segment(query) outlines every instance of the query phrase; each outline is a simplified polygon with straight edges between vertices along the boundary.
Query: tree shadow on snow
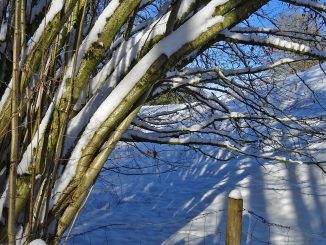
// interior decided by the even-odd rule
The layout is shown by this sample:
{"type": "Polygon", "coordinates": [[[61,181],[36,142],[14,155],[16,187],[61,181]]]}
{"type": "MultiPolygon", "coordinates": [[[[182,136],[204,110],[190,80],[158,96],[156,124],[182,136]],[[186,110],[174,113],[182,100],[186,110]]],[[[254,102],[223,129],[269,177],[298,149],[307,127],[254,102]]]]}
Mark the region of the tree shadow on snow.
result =
{"type": "MultiPolygon", "coordinates": [[[[241,190],[244,200],[243,227],[242,244],[291,244],[291,235],[295,236],[300,233],[308,232],[313,233],[315,229],[320,228],[318,235],[309,239],[310,244],[318,244],[326,239],[321,236],[325,221],[323,208],[326,208],[325,195],[326,191],[318,189],[319,181],[314,171],[308,168],[305,175],[307,179],[303,182],[291,172],[293,168],[287,168],[283,165],[264,167],[254,159],[239,158],[224,162],[216,161],[183,147],[176,147],[150,145],[139,145],[137,150],[130,148],[115,152],[106,167],[120,166],[119,171],[125,171],[127,175],[113,172],[104,172],[101,180],[97,183],[89,201],[80,215],[69,244],[91,244],[95,243],[110,244],[224,244],[227,202],[228,193],[233,189],[237,188],[241,190]],[[139,151],[150,153],[147,149],[156,149],[158,158],[149,157],[139,153],[139,151]],[[305,183],[312,186],[306,187],[311,189],[310,195],[304,195],[300,189],[304,188],[305,183]],[[127,162],[130,169],[123,168],[127,162]],[[315,222],[312,227],[308,221],[315,222]],[[143,165],[148,167],[140,170],[143,165]],[[130,161],[134,164],[130,168],[130,161]]],[[[301,244],[307,237],[303,236],[301,240],[296,238],[296,244],[301,244]]],[[[217,149],[210,149],[211,153],[217,149]]]]}

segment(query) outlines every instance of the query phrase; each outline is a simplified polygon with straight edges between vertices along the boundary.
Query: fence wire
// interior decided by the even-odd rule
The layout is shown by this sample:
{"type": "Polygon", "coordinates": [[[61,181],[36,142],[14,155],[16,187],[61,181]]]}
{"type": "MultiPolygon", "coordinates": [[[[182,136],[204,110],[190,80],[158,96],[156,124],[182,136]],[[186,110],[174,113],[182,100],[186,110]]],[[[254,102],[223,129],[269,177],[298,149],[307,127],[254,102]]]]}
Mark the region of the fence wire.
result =
{"type": "MultiPolygon", "coordinates": [[[[162,244],[166,245],[195,244],[225,244],[225,226],[226,209],[202,213],[194,218],[189,217],[176,219],[167,222],[153,223],[136,223],[132,224],[118,223],[101,225],[78,233],[72,233],[68,240],[68,244],[82,244],[80,245],[96,244],[122,244],[116,240],[116,236],[122,236],[125,244],[162,244]],[[175,226],[178,224],[187,224],[169,237],[163,240],[161,234],[166,229],[170,229],[171,226],[175,226]],[[156,240],[155,233],[158,239],[156,240]],[[151,229],[152,233],[149,232],[151,229]]],[[[247,245],[252,244],[282,244],[286,245],[295,244],[295,237],[290,237],[301,232],[299,227],[293,227],[278,223],[271,222],[266,218],[252,210],[247,209],[243,209],[243,222],[242,243],[247,245]],[[273,236],[281,237],[281,240],[272,240],[273,236]]],[[[326,234],[305,233],[306,240],[298,244],[311,244],[309,241],[316,239],[326,239],[326,234]]],[[[61,240],[64,241],[66,237],[61,240]]]]}

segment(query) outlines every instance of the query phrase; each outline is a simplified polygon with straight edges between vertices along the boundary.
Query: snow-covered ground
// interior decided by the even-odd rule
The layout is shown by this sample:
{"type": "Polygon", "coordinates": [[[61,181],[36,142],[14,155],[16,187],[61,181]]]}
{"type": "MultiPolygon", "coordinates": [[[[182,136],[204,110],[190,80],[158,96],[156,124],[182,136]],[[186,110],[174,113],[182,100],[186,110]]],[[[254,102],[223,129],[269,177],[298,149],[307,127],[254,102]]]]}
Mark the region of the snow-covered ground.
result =
{"type": "MultiPolygon", "coordinates": [[[[138,143],[134,145],[120,144],[111,156],[100,176],[87,203],[78,218],[68,242],[70,244],[225,244],[225,236],[227,197],[230,191],[237,189],[241,191],[244,202],[242,244],[326,244],[326,175],[316,166],[311,165],[274,163],[242,156],[223,161],[218,161],[182,146],[173,146],[138,143]]],[[[297,117],[304,115],[325,116],[325,111],[321,107],[326,106],[326,80],[321,68],[316,67],[301,76],[310,88],[301,84],[290,92],[297,93],[300,100],[296,100],[284,94],[286,98],[280,107],[291,108],[290,114],[297,117]],[[311,88],[315,90],[314,96],[310,96],[307,91],[311,88]]],[[[319,161],[326,159],[326,144],[319,142],[311,147],[314,157],[319,161]]],[[[220,159],[227,159],[230,154],[213,146],[201,147],[206,152],[220,159]]],[[[285,84],[280,94],[290,87],[285,84]]]]}
{"type": "Polygon", "coordinates": [[[209,244],[224,244],[225,232],[226,205],[228,193],[235,188],[240,189],[244,200],[243,231],[243,244],[264,244],[269,242],[273,244],[326,244],[326,177],[316,166],[273,164],[266,164],[248,158],[236,159],[223,163],[207,158],[183,148],[161,147],[155,146],[161,161],[143,156],[133,147],[122,146],[113,156],[117,158],[113,164],[122,165],[124,161],[134,161],[135,166],[138,164],[144,166],[155,165],[143,172],[154,172],[163,164],[178,165],[168,173],[149,175],[120,175],[103,171],[100,178],[95,187],[89,200],[79,217],[71,239],[70,244],[209,244]]]}

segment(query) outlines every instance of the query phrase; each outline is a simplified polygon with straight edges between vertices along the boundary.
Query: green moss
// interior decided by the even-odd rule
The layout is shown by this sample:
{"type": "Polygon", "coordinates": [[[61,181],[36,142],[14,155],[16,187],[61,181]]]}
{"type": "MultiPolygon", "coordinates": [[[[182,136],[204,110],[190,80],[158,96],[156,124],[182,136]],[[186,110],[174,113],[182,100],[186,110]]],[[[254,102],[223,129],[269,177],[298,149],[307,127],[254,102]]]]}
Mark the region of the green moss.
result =
{"type": "Polygon", "coordinates": [[[17,179],[16,200],[16,217],[26,205],[30,192],[30,176],[23,176],[17,179]]]}
{"type": "MultiPolygon", "coordinates": [[[[184,103],[185,102],[184,98],[179,95],[176,91],[170,91],[168,92],[163,94],[149,102],[148,105],[162,105],[173,104],[177,104],[184,103]]],[[[190,98],[190,96],[184,95],[185,96],[188,98],[190,98]]]]}

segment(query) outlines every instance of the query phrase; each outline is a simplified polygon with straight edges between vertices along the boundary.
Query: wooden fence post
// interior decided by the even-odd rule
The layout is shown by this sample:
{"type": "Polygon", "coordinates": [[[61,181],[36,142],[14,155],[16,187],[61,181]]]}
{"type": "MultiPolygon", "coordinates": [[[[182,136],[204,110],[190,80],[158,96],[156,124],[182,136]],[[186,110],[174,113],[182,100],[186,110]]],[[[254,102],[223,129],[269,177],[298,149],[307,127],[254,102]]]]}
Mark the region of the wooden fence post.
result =
{"type": "Polygon", "coordinates": [[[241,243],[242,231],[242,221],[243,201],[242,196],[240,191],[236,189],[230,192],[228,199],[227,223],[226,230],[226,245],[240,245],[241,243]]]}

